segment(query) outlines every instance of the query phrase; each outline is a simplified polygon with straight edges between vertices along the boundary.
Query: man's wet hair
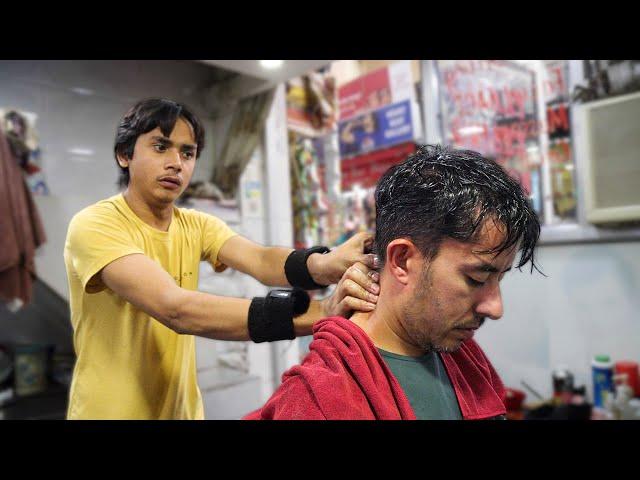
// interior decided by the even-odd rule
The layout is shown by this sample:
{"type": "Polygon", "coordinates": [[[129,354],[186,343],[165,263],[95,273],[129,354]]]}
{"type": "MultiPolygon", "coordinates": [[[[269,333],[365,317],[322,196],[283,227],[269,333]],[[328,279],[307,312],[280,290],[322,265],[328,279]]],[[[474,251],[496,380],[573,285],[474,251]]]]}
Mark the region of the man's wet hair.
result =
{"type": "Polygon", "coordinates": [[[521,253],[517,269],[531,261],[531,270],[539,270],[534,259],[534,252],[540,233],[539,219],[521,185],[496,162],[470,150],[463,150],[437,145],[424,145],[403,162],[390,168],[378,182],[375,192],[376,214],[376,232],[375,249],[382,263],[386,261],[386,248],[391,241],[398,238],[409,238],[429,260],[435,257],[443,240],[449,238],[464,242],[475,242],[486,221],[493,220],[504,235],[503,240],[491,249],[477,252],[497,255],[517,244],[521,253]]]}
{"type": "MultiPolygon", "coordinates": [[[[204,148],[204,129],[199,119],[187,106],[167,99],[157,98],[148,98],[138,102],[126,113],[118,125],[115,138],[114,151],[116,163],[118,154],[129,159],[133,156],[135,144],[138,137],[159,127],[164,136],[169,137],[175,126],[176,121],[181,118],[188,122],[193,129],[195,140],[197,146],[196,157],[197,159],[204,148]]],[[[129,172],[128,167],[123,167],[118,164],[120,171],[120,178],[119,183],[123,186],[129,183],[129,172]]]]}

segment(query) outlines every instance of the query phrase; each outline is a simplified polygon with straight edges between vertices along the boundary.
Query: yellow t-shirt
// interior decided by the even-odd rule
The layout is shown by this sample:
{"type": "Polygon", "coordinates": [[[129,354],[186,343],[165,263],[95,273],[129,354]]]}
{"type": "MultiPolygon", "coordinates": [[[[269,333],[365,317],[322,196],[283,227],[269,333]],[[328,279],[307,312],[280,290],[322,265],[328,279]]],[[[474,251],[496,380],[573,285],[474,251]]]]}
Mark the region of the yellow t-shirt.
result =
{"type": "Polygon", "coordinates": [[[94,275],[111,262],[125,255],[141,253],[158,262],[182,288],[197,290],[200,261],[208,260],[218,272],[227,268],[217,260],[219,248],[235,234],[221,219],[201,212],[174,207],[172,222],[167,232],[158,230],[143,222],[129,207],[121,194],[89,206],[76,214],[69,224],[64,253],[69,286],[71,319],[74,332],[74,346],[77,357],[71,385],[67,419],[203,419],[204,415],[201,394],[197,384],[194,336],[180,335],[118,296],[101,282],[100,277],[94,275]]]}

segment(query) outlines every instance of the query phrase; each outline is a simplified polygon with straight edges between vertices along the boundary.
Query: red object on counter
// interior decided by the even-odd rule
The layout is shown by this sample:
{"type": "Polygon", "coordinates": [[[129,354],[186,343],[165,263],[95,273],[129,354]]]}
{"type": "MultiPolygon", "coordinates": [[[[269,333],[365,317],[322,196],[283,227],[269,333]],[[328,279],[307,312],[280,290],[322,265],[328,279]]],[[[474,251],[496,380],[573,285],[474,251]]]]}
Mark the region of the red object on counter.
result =
{"type": "Polygon", "coordinates": [[[632,388],[636,397],[640,396],[640,381],[639,366],[637,362],[629,361],[620,361],[615,363],[615,372],[617,375],[622,374],[627,374],[627,379],[626,383],[632,388]]]}
{"type": "Polygon", "coordinates": [[[526,395],[523,391],[515,389],[509,388],[505,388],[505,392],[504,401],[507,412],[506,413],[506,418],[509,420],[523,420],[524,417],[523,404],[526,395]]]}
{"type": "Polygon", "coordinates": [[[505,388],[505,406],[508,411],[516,411],[522,409],[523,402],[526,396],[524,392],[520,390],[509,388],[505,388]]]}

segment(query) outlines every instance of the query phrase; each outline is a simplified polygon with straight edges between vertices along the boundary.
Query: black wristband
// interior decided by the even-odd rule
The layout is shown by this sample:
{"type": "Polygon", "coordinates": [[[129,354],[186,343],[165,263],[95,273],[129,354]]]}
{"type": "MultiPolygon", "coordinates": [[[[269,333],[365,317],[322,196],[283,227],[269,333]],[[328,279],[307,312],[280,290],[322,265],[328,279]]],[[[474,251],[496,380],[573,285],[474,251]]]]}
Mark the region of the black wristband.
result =
{"type": "Polygon", "coordinates": [[[310,255],[314,253],[326,253],[331,250],[324,246],[316,246],[311,248],[295,250],[287,257],[284,267],[286,277],[291,286],[309,290],[314,290],[326,288],[328,286],[318,284],[315,282],[309,272],[307,265],[307,260],[310,255]]]}
{"type": "Polygon", "coordinates": [[[250,306],[248,316],[248,325],[249,335],[252,341],[259,343],[266,341],[275,341],[295,338],[293,318],[307,312],[310,302],[309,295],[303,290],[295,288],[291,290],[278,290],[270,291],[266,297],[254,297],[250,306]]]}

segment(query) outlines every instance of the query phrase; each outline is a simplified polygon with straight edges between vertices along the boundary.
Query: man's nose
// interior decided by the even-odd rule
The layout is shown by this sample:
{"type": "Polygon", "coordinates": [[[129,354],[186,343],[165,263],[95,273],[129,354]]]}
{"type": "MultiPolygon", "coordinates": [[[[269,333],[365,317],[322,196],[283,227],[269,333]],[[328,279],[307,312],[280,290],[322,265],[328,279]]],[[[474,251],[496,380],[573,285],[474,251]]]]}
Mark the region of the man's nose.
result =
{"type": "Polygon", "coordinates": [[[174,170],[181,171],[182,169],[182,158],[180,152],[176,150],[172,150],[167,156],[165,163],[165,168],[173,168],[174,170]]]}
{"type": "Polygon", "coordinates": [[[497,320],[503,316],[503,306],[501,294],[500,285],[496,283],[494,286],[489,286],[482,292],[480,300],[476,307],[476,314],[479,316],[483,316],[491,318],[493,320],[497,320]]]}

